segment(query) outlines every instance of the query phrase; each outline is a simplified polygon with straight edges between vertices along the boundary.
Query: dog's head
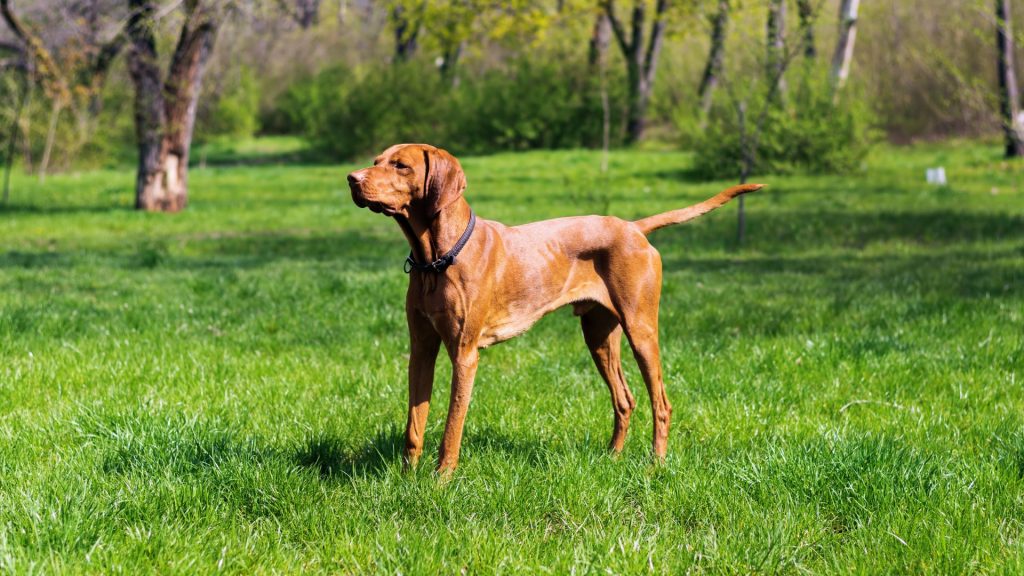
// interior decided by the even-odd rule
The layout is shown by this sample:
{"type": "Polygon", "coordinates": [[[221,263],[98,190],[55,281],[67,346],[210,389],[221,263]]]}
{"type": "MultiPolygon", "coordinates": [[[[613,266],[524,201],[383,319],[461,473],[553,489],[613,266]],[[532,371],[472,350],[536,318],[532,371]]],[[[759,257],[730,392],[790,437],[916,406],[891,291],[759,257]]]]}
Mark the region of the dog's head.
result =
{"type": "Polygon", "coordinates": [[[401,215],[408,219],[417,216],[430,220],[441,210],[461,196],[466,186],[465,175],[457,159],[444,150],[426,144],[398,144],[391,147],[375,158],[373,166],[352,172],[347,176],[353,200],[357,206],[390,216],[401,215]]]}

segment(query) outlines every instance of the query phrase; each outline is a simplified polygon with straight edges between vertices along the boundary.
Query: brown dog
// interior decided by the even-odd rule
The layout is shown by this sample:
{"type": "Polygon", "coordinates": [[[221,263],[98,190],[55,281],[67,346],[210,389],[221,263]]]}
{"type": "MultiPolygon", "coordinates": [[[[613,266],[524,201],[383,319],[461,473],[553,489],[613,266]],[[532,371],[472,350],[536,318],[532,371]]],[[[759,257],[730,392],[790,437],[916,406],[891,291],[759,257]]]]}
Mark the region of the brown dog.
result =
{"type": "Polygon", "coordinates": [[[409,407],[404,456],[407,466],[415,466],[422,452],[424,429],[432,391],[435,362],[442,342],[453,365],[449,410],[437,470],[448,474],[456,467],[480,349],[522,334],[544,315],[569,303],[581,318],[584,338],[600,373],[610,389],[615,418],[610,448],[614,453],[622,450],[635,401],[625,381],[620,362],[620,344],[623,331],[628,339],[650,395],[653,417],[653,453],[659,461],[664,459],[671,414],[662,379],[658,338],[658,311],[662,276],[660,255],[646,238],[653,230],[690,220],[721,206],[736,196],[762,188],[758,184],[733,187],[699,204],[631,222],[612,217],[590,216],[559,218],[510,228],[495,221],[477,220],[462,195],[467,183],[459,162],[446,151],[424,144],[401,144],[390,147],[375,159],[373,166],[348,174],[354,204],[395,218],[412,248],[406,267],[411,276],[405,304],[411,343],[409,370],[409,407]]]}

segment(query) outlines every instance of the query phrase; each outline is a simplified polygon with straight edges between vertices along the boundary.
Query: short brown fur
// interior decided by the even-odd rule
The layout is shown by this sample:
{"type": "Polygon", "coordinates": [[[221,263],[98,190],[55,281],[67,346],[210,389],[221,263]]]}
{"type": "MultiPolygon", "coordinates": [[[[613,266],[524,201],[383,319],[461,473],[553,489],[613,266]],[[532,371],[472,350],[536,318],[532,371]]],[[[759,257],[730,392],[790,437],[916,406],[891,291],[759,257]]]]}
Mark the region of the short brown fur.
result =
{"type": "MultiPolygon", "coordinates": [[[[478,363],[478,350],[521,334],[547,313],[569,304],[581,319],[584,338],[599,372],[610,389],[615,420],[609,449],[616,453],[622,450],[635,401],[625,381],[620,363],[621,337],[626,335],[650,396],[653,416],[653,453],[660,462],[665,457],[671,410],[663,385],[658,338],[658,312],[662,277],[660,256],[645,236],[654,230],[691,220],[720,206],[739,195],[759,189],[761,184],[735,186],[702,203],[631,222],[612,217],[590,216],[561,218],[512,227],[479,218],[472,236],[453,265],[442,273],[412,271],[406,301],[406,313],[410,335],[409,402],[404,458],[407,466],[415,466],[421,454],[437,355],[443,343],[453,366],[450,403],[437,468],[447,474],[457,467],[464,424],[478,363]]],[[[424,144],[401,144],[390,147],[375,159],[374,166],[353,172],[348,177],[354,203],[394,218],[407,238],[417,262],[431,262],[452,249],[468,226],[471,210],[462,194],[467,182],[458,160],[444,150],[424,144]]]]}

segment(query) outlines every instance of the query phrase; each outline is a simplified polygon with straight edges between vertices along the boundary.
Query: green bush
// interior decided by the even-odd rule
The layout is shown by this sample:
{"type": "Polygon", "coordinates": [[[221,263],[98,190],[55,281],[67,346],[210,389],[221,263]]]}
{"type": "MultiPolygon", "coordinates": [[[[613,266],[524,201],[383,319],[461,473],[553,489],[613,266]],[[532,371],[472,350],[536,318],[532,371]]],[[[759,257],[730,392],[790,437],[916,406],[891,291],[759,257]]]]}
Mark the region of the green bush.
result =
{"type": "MultiPolygon", "coordinates": [[[[602,140],[603,113],[598,79],[585,64],[568,64],[552,61],[541,62],[523,59],[506,70],[493,70],[466,84],[454,95],[460,115],[456,133],[451,136],[452,145],[461,151],[480,152],[508,150],[600,147],[602,140]]],[[[625,97],[620,79],[608,78],[611,126],[621,126],[621,112],[625,107],[625,97]]],[[[613,144],[621,143],[621,130],[613,130],[613,144]]]]}
{"type": "MultiPolygon", "coordinates": [[[[329,69],[288,89],[279,101],[277,116],[287,118],[286,124],[297,126],[316,149],[332,157],[345,158],[379,150],[395,142],[412,141],[436,143],[456,153],[480,153],[504,150],[600,146],[602,135],[602,111],[598,82],[584,64],[557,62],[538,63],[521,60],[505,68],[465,79],[458,87],[449,87],[435,68],[415,61],[366,74],[342,68],[329,69]]],[[[623,83],[609,77],[612,126],[621,126],[619,111],[624,108],[624,95],[616,89],[623,83]]],[[[616,129],[613,144],[621,140],[616,129]]]]}
{"type": "MultiPolygon", "coordinates": [[[[813,80],[810,73],[805,73],[798,82],[792,83],[784,99],[775,100],[767,111],[757,144],[756,160],[751,173],[849,173],[860,168],[871,146],[877,139],[871,112],[859,99],[848,93],[836,101],[827,82],[813,80]]],[[[695,170],[700,176],[708,178],[734,178],[741,173],[743,158],[742,131],[737,110],[742,96],[724,98],[712,108],[704,130],[691,139],[695,150],[695,170]]],[[[747,146],[751,146],[764,105],[762,93],[746,97],[748,103],[746,117],[747,146]]],[[[682,114],[679,119],[681,131],[693,135],[691,114],[682,114]]]]}
{"type": "Polygon", "coordinates": [[[444,95],[438,74],[412,64],[401,64],[378,70],[371,74],[363,74],[343,68],[331,68],[308,80],[294,86],[285,93],[281,105],[292,122],[299,127],[316,150],[337,158],[350,158],[358,154],[378,149],[387,144],[402,141],[443,140],[449,101],[444,95]]]}
{"type": "Polygon", "coordinates": [[[247,67],[240,67],[237,79],[229,83],[217,97],[200,100],[201,108],[198,115],[196,127],[196,140],[201,142],[222,137],[241,138],[251,138],[259,129],[259,116],[260,92],[258,80],[252,70],[247,67]]]}

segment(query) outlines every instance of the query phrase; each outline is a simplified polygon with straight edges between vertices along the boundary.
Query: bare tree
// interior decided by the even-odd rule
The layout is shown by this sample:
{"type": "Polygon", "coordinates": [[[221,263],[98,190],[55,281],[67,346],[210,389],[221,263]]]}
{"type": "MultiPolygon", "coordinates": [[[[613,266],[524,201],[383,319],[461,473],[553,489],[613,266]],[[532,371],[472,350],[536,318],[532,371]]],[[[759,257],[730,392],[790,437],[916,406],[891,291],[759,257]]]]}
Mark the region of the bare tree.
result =
{"type": "Polygon", "coordinates": [[[997,48],[998,56],[999,92],[1000,107],[1006,148],[1005,153],[1007,158],[1024,157],[1024,121],[1021,114],[1018,88],[1014,65],[1014,47],[1010,6],[1010,0],[996,0],[997,48]]]}
{"type": "MultiPolygon", "coordinates": [[[[24,67],[32,83],[39,82],[50,105],[50,111],[46,139],[38,170],[40,181],[44,180],[53,154],[60,117],[69,108],[79,120],[80,130],[78,146],[87,140],[90,113],[94,117],[99,106],[83,106],[84,101],[96,102],[112,62],[125,44],[124,32],[120,31],[104,44],[99,39],[99,19],[103,10],[96,0],[64,6],[56,17],[85,22],[84,33],[79,35],[78,41],[53,52],[48,49],[41,35],[22,22],[12,9],[10,0],[0,0],[0,15],[22,45],[24,67]],[[60,62],[53,54],[61,56],[60,62]]],[[[26,145],[26,158],[30,157],[26,145]]]]}
{"type": "Polygon", "coordinates": [[[127,30],[131,45],[128,55],[128,67],[135,89],[135,121],[139,159],[136,186],[136,209],[173,212],[183,209],[187,203],[188,163],[197,106],[203,72],[216,36],[219,20],[216,9],[197,0],[185,0],[183,5],[185,18],[166,78],[162,80],[157,55],[155,32],[157,0],[129,0],[131,11],[127,30]]]}
{"type": "Polygon", "coordinates": [[[56,134],[57,123],[63,110],[72,103],[72,92],[69,87],[69,82],[38,35],[32,31],[20,21],[11,8],[9,0],[0,0],[0,13],[10,29],[25,46],[34,69],[41,81],[51,104],[50,120],[43,154],[39,168],[39,180],[44,181],[56,134]]]}
{"type": "Polygon", "coordinates": [[[635,0],[630,24],[631,32],[627,33],[623,24],[615,14],[614,0],[603,0],[603,7],[607,15],[615,37],[625,59],[627,68],[629,107],[627,117],[627,142],[637,142],[643,135],[646,125],[646,112],[650,99],[656,74],[658,59],[662,48],[666,26],[665,15],[669,4],[668,0],[657,0],[648,42],[644,43],[647,15],[647,4],[645,0],[635,0]]]}
{"type": "Polygon", "coordinates": [[[858,16],[858,9],[860,0],[841,0],[839,16],[839,32],[837,44],[832,63],[832,72],[831,76],[833,85],[837,91],[843,87],[848,78],[853,55],[856,36],[856,28],[858,16]]]}
{"type": "Polygon", "coordinates": [[[711,43],[708,58],[704,70],[698,93],[701,103],[702,110],[705,118],[710,111],[713,100],[713,94],[718,85],[723,69],[726,39],[731,7],[730,0],[719,0],[717,10],[712,20],[711,43]]]}

